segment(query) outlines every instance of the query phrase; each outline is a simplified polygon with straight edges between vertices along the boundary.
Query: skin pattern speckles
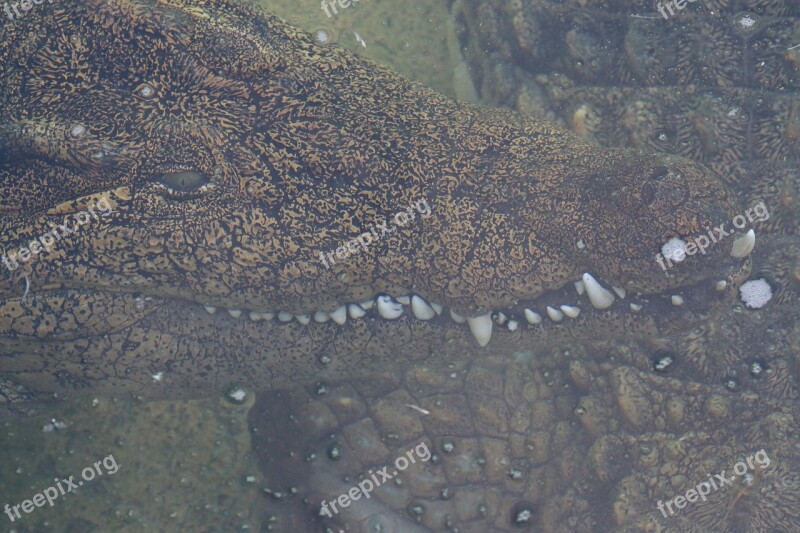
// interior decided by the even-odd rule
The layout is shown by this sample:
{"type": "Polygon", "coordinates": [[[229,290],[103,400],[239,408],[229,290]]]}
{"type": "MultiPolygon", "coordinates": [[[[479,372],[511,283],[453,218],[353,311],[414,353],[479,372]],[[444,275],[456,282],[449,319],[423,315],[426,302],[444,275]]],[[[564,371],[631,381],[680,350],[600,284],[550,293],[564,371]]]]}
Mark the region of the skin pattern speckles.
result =
{"type": "Polygon", "coordinates": [[[46,230],[48,222],[80,210],[100,194],[108,197],[114,212],[0,281],[0,374],[32,392],[135,392],[150,397],[202,395],[237,382],[264,389],[374,373],[378,369],[468,358],[484,353],[509,354],[570,339],[652,336],[706,320],[731,300],[750,269],[750,258],[731,258],[729,241],[664,273],[653,258],[671,237],[703,234],[705,227],[736,215],[732,198],[714,173],[684,158],[597,147],[553,125],[509,112],[455,102],[334,46],[319,45],[310,36],[253,7],[213,0],[186,3],[179,1],[91,0],[51,5],[47,11],[3,27],[0,48],[3,159],[0,163],[0,247],[13,250],[46,230]],[[349,260],[325,269],[318,257],[422,198],[430,207],[430,217],[414,219],[349,260]],[[600,304],[574,289],[586,274],[596,281],[600,304]]]}

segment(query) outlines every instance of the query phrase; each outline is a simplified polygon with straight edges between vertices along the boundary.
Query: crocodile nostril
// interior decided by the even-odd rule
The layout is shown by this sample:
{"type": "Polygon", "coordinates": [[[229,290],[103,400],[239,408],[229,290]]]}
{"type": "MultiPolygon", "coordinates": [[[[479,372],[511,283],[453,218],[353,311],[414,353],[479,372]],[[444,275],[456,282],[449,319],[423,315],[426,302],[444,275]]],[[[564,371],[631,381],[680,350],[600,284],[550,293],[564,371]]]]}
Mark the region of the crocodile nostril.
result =
{"type": "Polygon", "coordinates": [[[645,206],[650,206],[655,201],[656,197],[656,186],[649,182],[643,184],[641,191],[641,200],[645,206]]]}
{"type": "Polygon", "coordinates": [[[210,182],[210,179],[202,173],[194,171],[180,171],[165,173],[159,176],[156,181],[175,191],[182,192],[192,192],[198,190],[204,185],[210,182]]]}
{"type": "Polygon", "coordinates": [[[659,180],[665,178],[669,174],[669,170],[666,166],[661,166],[654,169],[650,179],[653,180],[659,180]]]}

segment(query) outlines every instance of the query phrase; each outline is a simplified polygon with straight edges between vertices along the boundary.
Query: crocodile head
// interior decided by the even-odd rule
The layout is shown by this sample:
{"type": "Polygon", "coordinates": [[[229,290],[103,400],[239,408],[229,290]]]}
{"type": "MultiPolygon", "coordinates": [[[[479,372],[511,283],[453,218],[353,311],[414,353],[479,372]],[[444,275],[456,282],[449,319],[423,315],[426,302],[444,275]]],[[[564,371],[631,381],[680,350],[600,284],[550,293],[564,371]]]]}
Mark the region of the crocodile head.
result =
{"type": "Polygon", "coordinates": [[[552,125],[508,112],[457,103],[334,46],[329,46],[257,9],[223,2],[91,0],[42,6],[1,29],[0,248],[4,251],[0,289],[0,373],[36,391],[85,389],[178,396],[242,381],[263,388],[369,373],[388,366],[472,356],[487,351],[515,353],[566,339],[661,335],[707,318],[728,303],[747,274],[753,234],[727,236],[664,270],[656,256],[679,242],[691,243],[736,216],[732,196],[709,170],[682,158],[599,148],[552,125]]]}

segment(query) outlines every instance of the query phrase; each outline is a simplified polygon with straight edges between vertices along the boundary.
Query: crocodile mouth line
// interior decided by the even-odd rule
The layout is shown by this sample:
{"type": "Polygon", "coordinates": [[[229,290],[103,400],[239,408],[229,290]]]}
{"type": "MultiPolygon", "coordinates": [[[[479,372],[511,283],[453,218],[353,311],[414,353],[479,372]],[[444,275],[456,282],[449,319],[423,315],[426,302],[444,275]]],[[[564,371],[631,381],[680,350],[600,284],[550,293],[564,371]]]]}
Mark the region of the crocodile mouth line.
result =
{"type": "MultiPolygon", "coordinates": [[[[546,292],[529,301],[515,302],[510,308],[494,309],[477,316],[465,316],[452,309],[407,290],[399,295],[379,294],[365,301],[343,303],[331,311],[321,310],[299,314],[281,310],[251,310],[239,308],[224,308],[231,317],[238,318],[244,315],[253,321],[277,321],[281,323],[296,321],[303,325],[332,322],[343,327],[348,319],[355,320],[366,318],[394,320],[409,312],[416,320],[448,319],[457,324],[466,324],[479,345],[484,348],[490,342],[495,326],[512,332],[526,328],[541,328],[583,319],[588,315],[605,311],[635,315],[653,313],[670,314],[668,311],[687,307],[701,313],[716,300],[729,297],[746,277],[752,264],[749,256],[755,247],[755,234],[752,229],[735,241],[730,253],[732,259],[726,270],[690,285],[681,286],[659,293],[630,291],[624,287],[611,284],[610,289],[589,272],[584,272],[579,279],[566,282],[560,288],[546,292]]],[[[208,313],[215,314],[219,306],[203,305],[208,313]]]]}
{"type": "MultiPolygon", "coordinates": [[[[465,324],[480,347],[488,346],[496,327],[511,332],[558,326],[574,327],[578,330],[596,318],[601,322],[608,314],[628,316],[632,318],[659,315],[669,315],[670,321],[676,319],[676,313],[687,310],[702,314],[716,302],[731,295],[746,277],[752,264],[749,258],[755,244],[755,233],[751,230],[735,242],[730,253],[731,259],[721,271],[691,284],[679,286],[660,292],[643,292],[604,282],[589,272],[584,272],[579,278],[566,281],[559,288],[547,291],[529,300],[514,301],[510,306],[493,309],[476,316],[466,316],[451,308],[410,290],[402,290],[397,294],[378,293],[368,300],[343,302],[332,310],[319,310],[300,313],[277,309],[264,309],[203,304],[201,298],[186,300],[189,304],[203,307],[209,314],[215,314],[220,308],[235,320],[243,316],[255,322],[270,321],[286,324],[294,321],[306,326],[314,322],[320,324],[331,323],[343,327],[348,320],[371,319],[395,320],[405,315],[421,321],[435,320],[444,323],[465,324]]],[[[77,288],[68,283],[57,283],[39,287],[46,290],[57,288],[77,288]]],[[[29,285],[26,286],[24,298],[28,295],[29,285]]]]}
{"type": "Polygon", "coordinates": [[[511,332],[573,324],[580,326],[581,321],[596,314],[606,312],[634,316],[652,313],[667,314],[674,309],[677,313],[683,308],[698,309],[730,295],[749,268],[750,261],[746,260],[723,277],[705,279],[693,285],[679,287],[664,293],[646,293],[630,291],[622,287],[613,285],[608,289],[589,272],[584,273],[580,279],[565,284],[558,289],[545,292],[533,300],[516,302],[511,307],[495,309],[478,316],[466,317],[452,309],[410,291],[400,295],[380,294],[365,301],[343,303],[330,312],[322,310],[300,314],[287,311],[270,311],[202,305],[206,312],[213,315],[222,310],[235,319],[243,317],[255,322],[268,321],[287,324],[293,322],[308,326],[312,323],[324,324],[330,322],[343,327],[349,320],[370,319],[396,320],[406,315],[420,321],[438,321],[442,323],[465,324],[480,347],[488,346],[496,327],[511,332]]]}

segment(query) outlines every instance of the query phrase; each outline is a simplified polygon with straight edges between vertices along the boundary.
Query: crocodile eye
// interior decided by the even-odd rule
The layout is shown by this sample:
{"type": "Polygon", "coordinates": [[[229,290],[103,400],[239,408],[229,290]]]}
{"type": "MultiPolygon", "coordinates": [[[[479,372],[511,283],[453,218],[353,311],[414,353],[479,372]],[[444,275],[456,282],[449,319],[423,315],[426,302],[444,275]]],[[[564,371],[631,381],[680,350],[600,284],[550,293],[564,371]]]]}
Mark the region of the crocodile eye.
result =
{"type": "Polygon", "coordinates": [[[213,182],[205,175],[197,171],[185,170],[184,171],[168,172],[160,175],[156,178],[155,182],[161,185],[174,195],[178,196],[192,193],[205,192],[213,182]]]}

